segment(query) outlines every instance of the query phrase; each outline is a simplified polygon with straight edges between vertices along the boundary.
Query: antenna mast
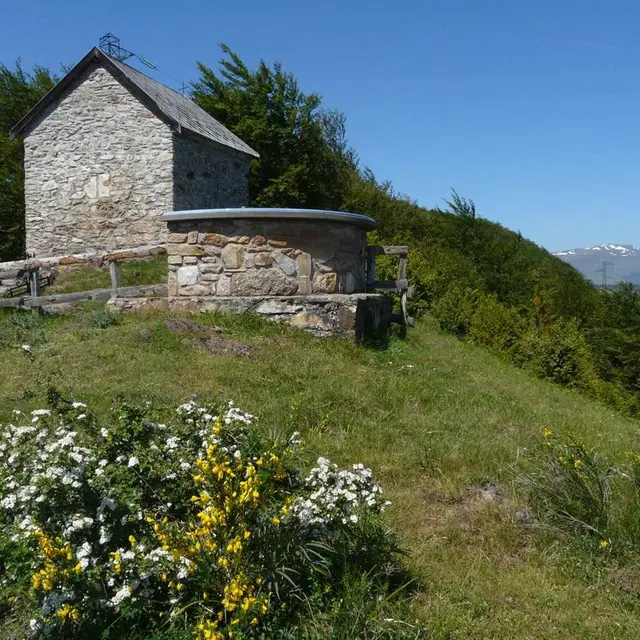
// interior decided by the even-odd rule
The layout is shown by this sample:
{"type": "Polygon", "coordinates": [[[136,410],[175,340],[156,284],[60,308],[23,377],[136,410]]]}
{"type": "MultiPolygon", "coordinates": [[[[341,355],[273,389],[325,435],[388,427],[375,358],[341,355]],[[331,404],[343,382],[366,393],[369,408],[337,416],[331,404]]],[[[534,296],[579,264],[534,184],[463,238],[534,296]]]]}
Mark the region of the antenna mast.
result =
{"type": "Polygon", "coordinates": [[[133,52],[127,50],[120,46],[120,39],[111,33],[108,33],[99,39],[99,46],[102,51],[108,55],[120,61],[123,61],[135,55],[133,52]]]}
{"type": "MultiPolygon", "coordinates": [[[[120,44],[120,39],[110,32],[99,38],[99,46],[102,51],[111,57],[119,61],[127,60],[128,58],[135,57],[144,65],[149,68],[160,72],[169,77],[176,82],[180,82],[168,74],[157,67],[156,63],[131,51],[123,48],[120,44]]],[[[178,91],[184,95],[186,94],[186,86],[182,80],[182,87],[178,91]]]]}

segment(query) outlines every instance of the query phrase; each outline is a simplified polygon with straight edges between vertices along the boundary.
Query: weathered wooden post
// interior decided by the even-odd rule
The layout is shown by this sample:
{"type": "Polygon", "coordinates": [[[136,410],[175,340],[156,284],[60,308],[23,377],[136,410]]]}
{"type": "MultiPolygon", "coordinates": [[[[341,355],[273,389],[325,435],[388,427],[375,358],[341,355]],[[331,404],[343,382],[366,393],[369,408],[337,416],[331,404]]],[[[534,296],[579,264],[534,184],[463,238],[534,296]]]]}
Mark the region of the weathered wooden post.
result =
{"type": "Polygon", "coordinates": [[[377,246],[367,246],[367,267],[366,284],[371,287],[375,281],[377,246]]]}
{"type": "MultiPolygon", "coordinates": [[[[407,273],[408,247],[401,247],[405,250],[398,255],[400,255],[398,277],[398,281],[406,281],[407,273]]],[[[404,323],[409,325],[409,317],[407,311],[407,301],[408,285],[400,290],[401,302],[401,309],[404,323]]]]}
{"type": "Polygon", "coordinates": [[[28,273],[30,294],[32,298],[38,298],[40,294],[40,284],[39,271],[40,267],[36,265],[32,266],[29,266],[28,273]]]}
{"type": "Polygon", "coordinates": [[[117,260],[109,260],[109,268],[111,280],[111,288],[115,291],[121,287],[121,282],[119,266],[117,260]]]}

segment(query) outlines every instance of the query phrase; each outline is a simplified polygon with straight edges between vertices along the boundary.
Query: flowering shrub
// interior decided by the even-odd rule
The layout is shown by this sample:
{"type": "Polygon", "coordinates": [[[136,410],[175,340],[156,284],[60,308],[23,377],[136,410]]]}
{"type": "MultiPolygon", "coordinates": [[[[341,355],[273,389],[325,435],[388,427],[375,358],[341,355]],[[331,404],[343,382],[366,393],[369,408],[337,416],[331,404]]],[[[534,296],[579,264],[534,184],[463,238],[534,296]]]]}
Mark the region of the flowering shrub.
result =
{"type": "Polygon", "coordinates": [[[362,464],[342,471],[323,457],[303,480],[296,464],[299,435],[265,441],[253,426],[255,417],[230,405],[217,407],[185,403],[163,421],[152,407],[118,406],[110,423],[103,424],[80,402],[68,402],[53,394],[52,409],[36,410],[27,415],[15,410],[12,422],[0,431],[0,592],[16,606],[32,611],[27,635],[65,638],[92,637],[146,637],[156,629],[184,629],[204,640],[262,637],[281,619],[292,620],[311,605],[325,608],[338,595],[344,576],[358,571],[369,572],[391,561],[396,545],[376,517],[385,508],[382,491],[362,464]]]}

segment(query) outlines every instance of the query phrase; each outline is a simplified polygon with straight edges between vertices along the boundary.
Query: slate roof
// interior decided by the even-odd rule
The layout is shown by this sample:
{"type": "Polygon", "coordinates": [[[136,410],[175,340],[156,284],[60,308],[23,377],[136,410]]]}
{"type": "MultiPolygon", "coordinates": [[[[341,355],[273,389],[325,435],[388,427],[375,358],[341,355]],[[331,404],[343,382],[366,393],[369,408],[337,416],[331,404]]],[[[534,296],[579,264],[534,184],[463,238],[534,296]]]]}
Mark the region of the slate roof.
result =
{"type": "Polygon", "coordinates": [[[259,157],[258,153],[197,105],[195,102],[124,63],[109,56],[95,46],[84,58],[15,125],[11,132],[12,136],[28,134],[30,126],[48,106],[61,96],[64,92],[83,71],[93,63],[97,62],[108,71],[159,118],[167,123],[179,134],[188,132],[250,156],[259,157]]]}

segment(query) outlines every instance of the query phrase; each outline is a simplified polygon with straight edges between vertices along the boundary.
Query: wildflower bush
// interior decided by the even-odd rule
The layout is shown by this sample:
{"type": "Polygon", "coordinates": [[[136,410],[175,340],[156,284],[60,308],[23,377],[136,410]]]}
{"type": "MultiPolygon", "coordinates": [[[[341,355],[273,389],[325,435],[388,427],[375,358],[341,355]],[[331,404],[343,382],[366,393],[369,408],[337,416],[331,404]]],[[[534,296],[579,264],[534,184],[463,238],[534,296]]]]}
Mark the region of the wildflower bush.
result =
{"type": "Polygon", "coordinates": [[[561,535],[575,551],[586,552],[592,558],[615,557],[617,562],[638,564],[638,547],[640,540],[640,454],[631,450],[624,460],[614,465],[595,448],[588,447],[576,437],[557,435],[545,427],[543,434],[543,446],[531,452],[535,470],[520,477],[528,492],[528,501],[534,512],[537,523],[561,535]]]}
{"type": "Polygon", "coordinates": [[[202,639],[304,637],[291,631],[308,619],[319,619],[343,601],[345,583],[363,576],[379,599],[398,571],[397,545],[378,517],[386,505],[381,488],[362,464],[345,471],[321,457],[305,478],[299,469],[299,436],[263,438],[254,426],[254,417],[233,406],[201,406],[189,401],[170,413],[148,406],[118,405],[106,423],[91,414],[85,404],[68,401],[52,392],[50,409],[35,410],[28,415],[15,410],[12,422],[0,429],[0,594],[4,606],[23,613],[25,624],[16,637],[93,638],[179,638],[172,632],[202,639]]]}
{"type": "Polygon", "coordinates": [[[611,487],[612,471],[595,450],[591,449],[575,438],[565,438],[556,436],[548,429],[544,430],[544,446],[539,458],[544,463],[536,473],[526,476],[525,480],[530,489],[530,499],[539,517],[545,521],[570,530],[595,536],[602,540],[606,540],[610,517],[611,487]]]}

